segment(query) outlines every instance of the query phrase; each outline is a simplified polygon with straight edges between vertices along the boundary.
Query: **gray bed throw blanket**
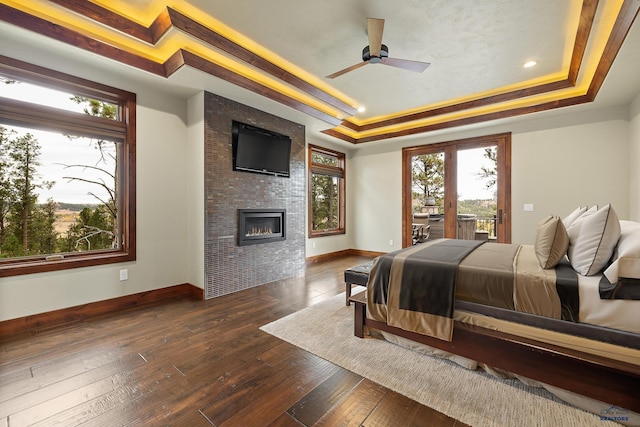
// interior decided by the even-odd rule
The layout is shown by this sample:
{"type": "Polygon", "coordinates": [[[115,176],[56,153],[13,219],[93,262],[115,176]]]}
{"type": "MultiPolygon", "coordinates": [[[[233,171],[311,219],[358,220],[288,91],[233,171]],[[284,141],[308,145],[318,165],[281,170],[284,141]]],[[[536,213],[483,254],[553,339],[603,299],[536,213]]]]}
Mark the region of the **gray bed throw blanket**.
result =
{"type": "Polygon", "coordinates": [[[375,260],[370,276],[368,285],[371,297],[367,304],[367,310],[383,311],[388,325],[423,334],[451,342],[453,331],[453,318],[456,278],[459,263],[471,252],[483,243],[483,241],[446,239],[440,241],[420,245],[404,250],[382,255],[375,260]]]}

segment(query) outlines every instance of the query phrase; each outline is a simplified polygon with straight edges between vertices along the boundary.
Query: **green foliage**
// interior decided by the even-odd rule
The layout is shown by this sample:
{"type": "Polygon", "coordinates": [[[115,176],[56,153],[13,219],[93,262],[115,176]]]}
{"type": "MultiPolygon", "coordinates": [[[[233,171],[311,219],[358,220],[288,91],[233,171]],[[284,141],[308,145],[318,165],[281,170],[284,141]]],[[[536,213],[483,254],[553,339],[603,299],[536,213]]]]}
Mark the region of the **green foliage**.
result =
{"type": "Polygon", "coordinates": [[[84,108],[83,111],[87,114],[92,116],[105,118],[113,120],[117,118],[118,112],[118,105],[114,104],[107,103],[103,101],[98,100],[85,97],[78,96],[74,96],[70,99],[80,105],[84,104],[84,108]]]}
{"type": "Polygon", "coordinates": [[[15,199],[15,190],[11,183],[11,169],[12,163],[9,155],[9,151],[11,144],[11,138],[15,137],[15,132],[8,130],[0,125],[0,257],[4,251],[2,251],[7,235],[8,216],[10,208],[15,199]]]}
{"type": "MultiPolygon", "coordinates": [[[[324,173],[320,173],[312,172],[311,182],[312,194],[312,230],[319,231],[328,231],[338,229],[340,226],[340,178],[332,175],[328,172],[324,173]]],[[[337,157],[326,153],[312,152],[312,164],[330,166],[335,168],[339,167],[339,161],[337,157]]]]}
{"type": "Polygon", "coordinates": [[[39,165],[40,146],[37,140],[29,133],[19,137],[15,132],[0,128],[3,136],[3,148],[0,152],[0,163],[4,166],[0,185],[2,198],[0,204],[3,208],[3,212],[0,216],[2,223],[0,228],[2,232],[0,243],[0,249],[3,253],[8,246],[5,244],[9,236],[14,236],[10,241],[13,254],[10,256],[35,254],[40,253],[41,247],[51,247],[55,241],[53,222],[47,227],[46,212],[36,206],[38,195],[36,191],[42,188],[50,188],[51,182],[42,181],[37,171],[39,165]],[[15,244],[16,241],[22,243],[18,248],[15,244]]]}
{"type": "MultiPolygon", "coordinates": [[[[117,171],[111,172],[98,166],[107,155],[115,159],[115,142],[102,140],[94,141],[99,152],[100,159],[94,165],[67,165],[85,170],[89,168],[102,172],[106,178],[90,181],[81,176],[68,177],[70,181],[77,180],[95,185],[106,191],[109,197],[105,200],[90,192],[100,203],[93,207],[74,206],[76,211],[82,209],[74,222],[65,233],[59,234],[55,228],[57,217],[58,203],[51,199],[40,206],[37,202],[40,189],[50,188],[55,183],[42,180],[38,170],[40,163],[40,144],[30,132],[20,136],[16,131],[0,126],[0,258],[5,258],[99,249],[110,249],[117,246],[117,222],[116,181],[117,171]]],[[[86,114],[114,120],[119,112],[117,105],[82,97],[73,97],[74,102],[85,105],[84,110],[86,114]]]]}
{"type": "Polygon", "coordinates": [[[324,231],[337,229],[339,226],[339,199],[337,178],[324,175],[312,174],[312,212],[313,230],[324,231]]]}
{"type": "Polygon", "coordinates": [[[474,214],[479,217],[486,218],[492,218],[495,216],[497,209],[497,203],[493,200],[458,200],[458,214],[474,214]]]}
{"type": "Polygon", "coordinates": [[[414,204],[418,210],[422,206],[427,205],[427,198],[434,198],[436,205],[441,206],[444,196],[444,158],[443,154],[426,154],[412,157],[412,172],[413,198],[416,202],[414,204]]]}
{"type": "Polygon", "coordinates": [[[49,254],[57,252],[58,242],[58,234],[55,230],[54,226],[56,218],[57,203],[50,198],[46,204],[39,206],[34,210],[28,232],[30,245],[29,252],[39,254],[49,254]]]}
{"type": "Polygon", "coordinates": [[[99,206],[94,208],[83,208],[73,224],[69,228],[66,238],[61,239],[60,244],[64,252],[80,251],[87,250],[110,249],[114,247],[114,233],[110,230],[114,229],[113,218],[105,206],[99,206]]]}
{"type": "Polygon", "coordinates": [[[488,191],[496,187],[497,181],[497,151],[496,147],[489,147],[485,149],[484,157],[491,161],[491,166],[482,166],[481,171],[478,175],[482,178],[487,180],[485,187],[488,191]]]}
{"type": "Polygon", "coordinates": [[[58,208],[67,210],[72,211],[79,212],[83,209],[87,207],[95,207],[88,205],[84,204],[70,203],[59,202],[58,204],[58,208]]]}

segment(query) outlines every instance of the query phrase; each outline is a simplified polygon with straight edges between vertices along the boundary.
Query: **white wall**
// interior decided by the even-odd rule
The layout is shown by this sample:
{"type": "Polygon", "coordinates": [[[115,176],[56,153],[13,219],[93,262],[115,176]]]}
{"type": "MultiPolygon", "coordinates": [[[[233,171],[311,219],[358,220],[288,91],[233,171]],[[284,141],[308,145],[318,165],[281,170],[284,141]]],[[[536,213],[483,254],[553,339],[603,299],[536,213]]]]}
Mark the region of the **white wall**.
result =
{"type": "MultiPolygon", "coordinates": [[[[578,115],[561,118],[551,117],[521,124],[412,140],[404,145],[411,146],[458,139],[513,130],[512,139],[512,243],[534,244],[536,223],[549,214],[565,216],[578,205],[612,203],[620,218],[629,218],[629,125],[626,111],[618,108],[589,114],[587,122],[578,115]],[[523,212],[523,203],[534,203],[535,212],[523,212]]],[[[353,153],[349,178],[352,186],[348,200],[348,208],[353,211],[356,219],[353,226],[355,249],[386,252],[400,248],[402,234],[401,165],[401,146],[389,144],[365,146],[353,153]],[[389,246],[389,240],[394,240],[394,246],[389,246]]]]}
{"type": "Polygon", "coordinates": [[[630,176],[629,180],[630,184],[629,191],[629,219],[636,221],[640,221],[640,93],[630,105],[630,127],[629,137],[630,141],[629,148],[629,170],[630,176]]]}
{"type": "Polygon", "coordinates": [[[512,138],[512,243],[534,244],[536,223],[548,215],[566,216],[578,206],[611,203],[619,217],[625,219],[629,218],[629,199],[628,122],[620,120],[602,122],[516,134],[512,138]],[[524,203],[533,203],[535,212],[523,212],[524,203]]]}
{"type": "MultiPolygon", "coordinates": [[[[622,120],[619,109],[568,115],[559,110],[521,122],[448,134],[436,132],[399,143],[387,141],[351,147],[308,138],[308,142],[347,153],[347,235],[307,239],[305,254],[309,257],[351,248],[384,252],[401,248],[401,147],[456,139],[485,134],[513,131],[513,242],[531,243],[535,223],[548,213],[565,214],[578,204],[613,203],[621,218],[640,220],[640,141],[640,95],[626,111],[622,120]],[[536,210],[532,214],[521,212],[522,203],[534,203],[536,210]],[[570,187],[570,191],[559,191],[559,186],[570,187]]],[[[202,93],[186,100],[170,96],[109,71],[110,62],[93,56],[77,61],[61,61],[44,50],[12,48],[13,44],[4,44],[0,53],[137,93],[137,258],[136,262],[4,278],[0,278],[0,321],[184,283],[204,287],[204,177],[204,158],[202,93]],[[118,273],[121,268],[129,269],[129,281],[120,282],[118,273]]]]}
{"type": "MultiPolygon", "coordinates": [[[[188,206],[185,143],[187,139],[186,116],[186,101],[162,95],[154,91],[137,88],[137,97],[137,260],[133,262],[68,270],[56,272],[0,278],[0,321],[11,319],[174,285],[187,282],[188,252],[186,210],[188,206]],[[119,269],[129,269],[129,281],[119,281],[119,269]]],[[[122,82],[121,87],[126,88],[127,82],[122,82]]]]}
{"type": "MultiPolygon", "coordinates": [[[[308,238],[308,232],[309,227],[308,220],[308,201],[305,192],[305,236],[307,236],[305,240],[305,255],[307,259],[322,254],[337,252],[348,249],[353,248],[353,237],[354,233],[353,229],[354,213],[352,208],[353,204],[349,200],[353,191],[352,176],[353,167],[351,159],[351,154],[352,148],[329,142],[315,138],[307,132],[306,138],[307,148],[309,143],[310,144],[345,153],[346,161],[346,174],[347,178],[346,185],[346,190],[347,200],[345,225],[346,233],[339,235],[308,238]]],[[[305,156],[305,163],[308,171],[308,156],[305,156]]]]}
{"type": "Polygon", "coordinates": [[[354,212],[354,247],[357,249],[382,252],[389,252],[402,248],[402,176],[401,172],[402,154],[401,150],[391,152],[362,155],[355,153],[352,159],[353,171],[349,178],[352,182],[353,190],[350,199],[350,207],[354,212]]]}

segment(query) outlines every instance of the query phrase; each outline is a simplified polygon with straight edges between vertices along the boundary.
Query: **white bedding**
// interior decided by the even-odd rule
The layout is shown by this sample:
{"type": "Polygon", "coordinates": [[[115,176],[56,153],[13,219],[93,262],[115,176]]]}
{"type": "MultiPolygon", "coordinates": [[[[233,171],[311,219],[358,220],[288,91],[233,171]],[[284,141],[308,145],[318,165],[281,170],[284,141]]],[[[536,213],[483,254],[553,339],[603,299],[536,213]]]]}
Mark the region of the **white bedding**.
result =
{"type": "Polygon", "coordinates": [[[594,276],[586,276],[578,275],[580,304],[579,315],[579,321],[582,322],[636,333],[640,333],[640,301],[636,300],[620,300],[600,299],[599,288],[599,283],[602,273],[594,276]]]}

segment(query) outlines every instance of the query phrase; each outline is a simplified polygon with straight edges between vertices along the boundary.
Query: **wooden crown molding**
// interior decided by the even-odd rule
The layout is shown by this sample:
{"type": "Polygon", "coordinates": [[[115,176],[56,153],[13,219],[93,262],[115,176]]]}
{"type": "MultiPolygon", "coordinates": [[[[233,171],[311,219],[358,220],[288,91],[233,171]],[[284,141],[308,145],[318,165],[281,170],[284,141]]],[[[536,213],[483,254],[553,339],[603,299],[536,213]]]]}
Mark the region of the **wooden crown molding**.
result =
{"type": "MultiPolygon", "coordinates": [[[[184,56],[185,49],[180,49],[163,63],[156,62],[87,36],[80,33],[0,3],[0,18],[6,22],[102,56],[163,77],[167,78],[186,64],[234,84],[241,82],[240,86],[279,102],[285,98],[285,104],[334,126],[342,123],[340,119],[248,78],[237,74],[209,60],[191,53],[191,63],[179,62],[184,56]]],[[[149,27],[145,27],[98,5],[90,2],[77,0],[50,0],[74,12],[113,28],[139,40],[155,45],[164,34],[172,28],[179,30],[206,43],[212,47],[224,51],[241,60],[292,86],[341,111],[346,115],[356,114],[355,108],[289,72],[175,10],[168,7],[159,15],[149,27]]]]}
{"type": "MultiPolygon", "coordinates": [[[[625,0],[623,4],[594,75],[586,94],[554,101],[544,102],[536,105],[516,108],[428,125],[420,125],[401,131],[392,131],[377,135],[356,139],[335,129],[324,130],[323,133],[355,144],[423,133],[431,131],[511,117],[591,102],[595,99],[640,9],[640,2],[633,0],[625,0]]],[[[344,120],[341,126],[356,132],[360,132],[387,127],[466,110],[551,92],[575,86],[597,9],[598,0],[584,0],[567,78],[558,81],[469,101],[444,107],[427,110],[359,126],[349,120],[344,120]]]]}
{"type": "MultiPolygon", "coordinates": [[[[185,65],[192,67],[283,104],[337,127],[323,131],[327,135],[355,144],[387,139],[536,112],[593,101],[597,94],[620,48],[640,9],[640,3],[636,0],[624,0],[613,30],[586,95],[575,96],[531,106],[511,108],[507,107],[501,111],[427,125],[420,125],[418,121],[446,114],[454,113],[556,91],[575,86],[582,63],[598,6],[598,0],[584,0],[567,77],[560,80],[467,101],[443,107],[425,110],[359,125],[349,119],[342,120],[294,98],[227,69],[194,53],[180,49],[162,64],[155,62],[0,3],[0,18],[10,23],[94,53],[160,76],[167,78],[185,65]],[[366,137],[353,137],[341,132],[340,127],[357,133],[409,124],[417,123],[402,130],[393,130],[366,137]]],[[[303,92],[351,117],[356,113],[354,108],[332,95],[180,12],[170,7],[163,9],[150,26],[146,27],[99,5],[85,0],[49,0],[54,3],[82,16],[124,33],[138,40],[154,45],[171,29],[178,30],[234,57],[303,92]]]]}
{"type": "MultiPolygon", "coordinates": [[[[472,100],[438,108],[424,110],[414,113],[362,125],[358,125],[347,119],[342,122],[342,126],[357,132],[361,132],[409,122],[486,106],[555,91],[575,86],[577,78],[582,62],[597,9],[598,0],[586,0],[583,4],[568,73],[566,78],[558,81],[547,83],[472,100]]],[[[361,139],[357,142],[366,142],[361,139]]]]}
{"type": "Polygon", "coordinates": [[[86,17],[118,30],[133,37],[151,44],[155,46],[162,36],[172,28],[177,29],[233,56],[309,94],[349,115],[354,115],[357,111],[351,106],[284,69],[276,65],[209,28],[197,22],[193,19],[170,7],[164,9],[149,27],[145,27],[103,7],[96,4],[82,0],[49,0],[55,3],[86,17]]]}

